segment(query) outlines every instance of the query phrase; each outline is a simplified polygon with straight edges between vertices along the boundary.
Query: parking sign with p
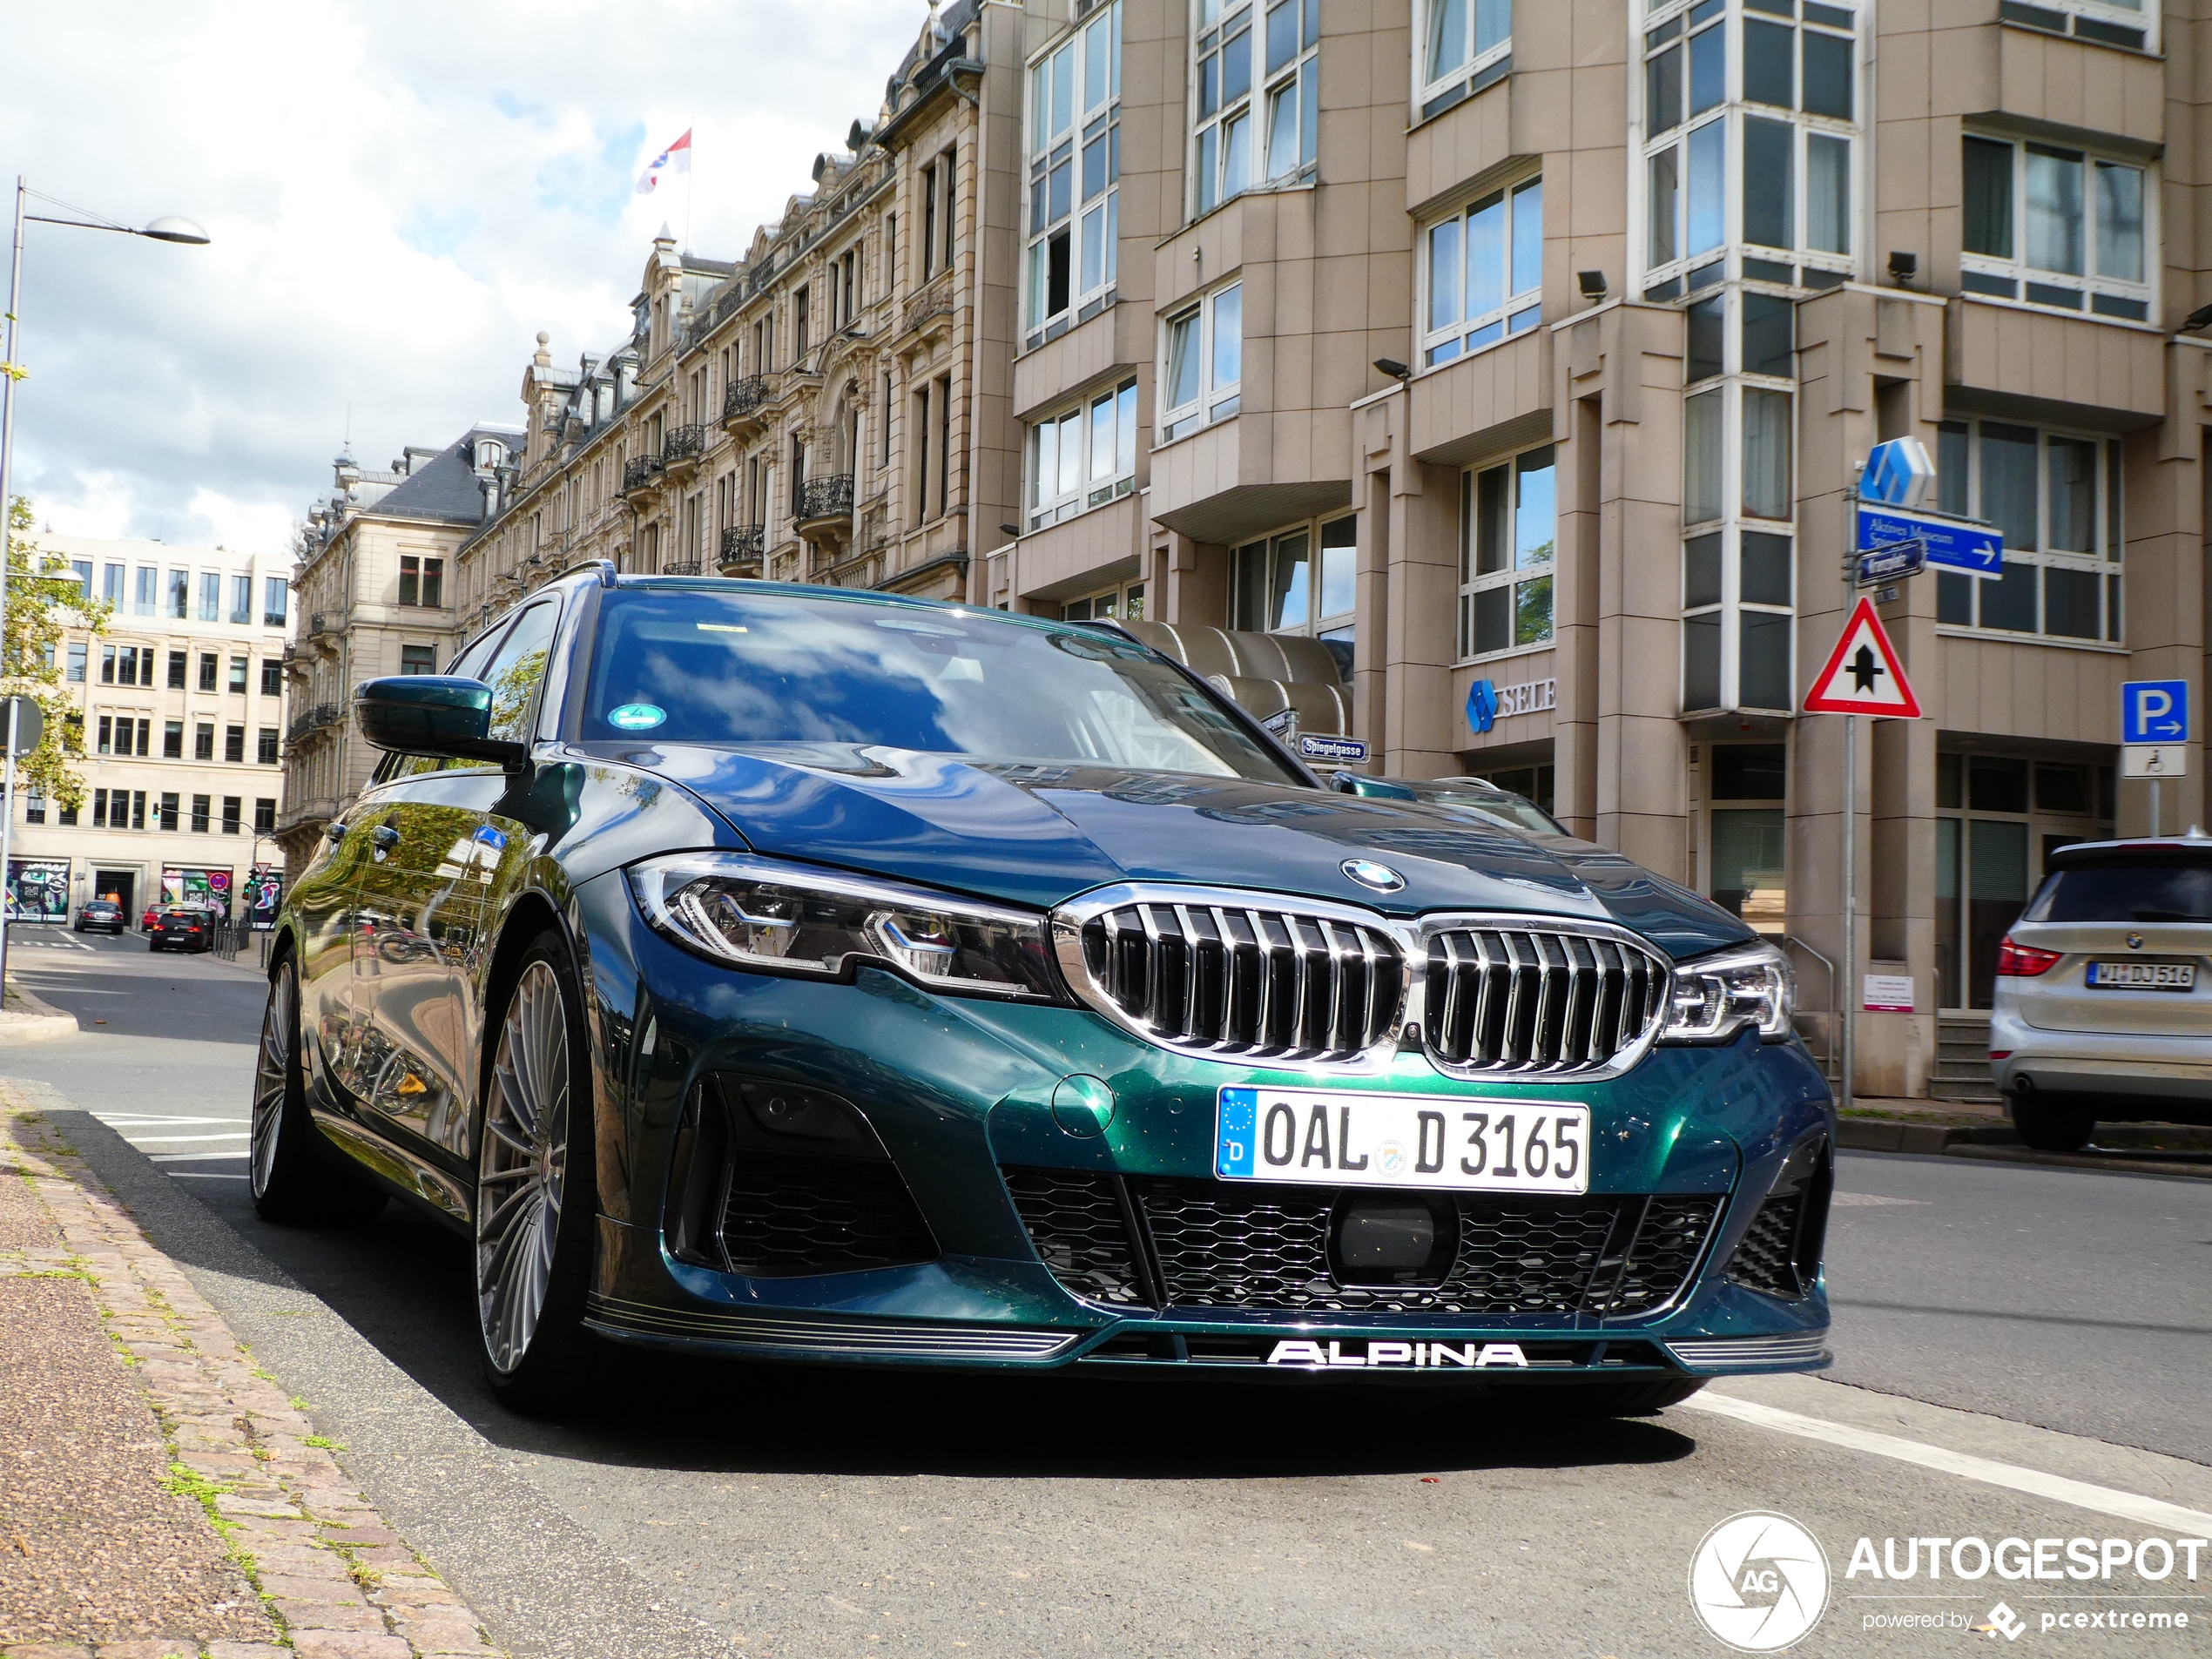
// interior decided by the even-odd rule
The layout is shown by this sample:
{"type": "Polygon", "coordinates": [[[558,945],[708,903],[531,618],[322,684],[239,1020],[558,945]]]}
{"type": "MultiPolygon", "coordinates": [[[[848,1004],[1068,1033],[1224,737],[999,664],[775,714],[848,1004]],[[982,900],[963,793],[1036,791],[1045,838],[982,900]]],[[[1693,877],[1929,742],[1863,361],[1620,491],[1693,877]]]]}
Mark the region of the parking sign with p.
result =
{"type": "Polygon", "coordinates": [[[2191,738],[2188,682],[2183,679],[2124,683],[2121,688],[2122,745],[2164,745],[2186,743],[2191,738]]]}

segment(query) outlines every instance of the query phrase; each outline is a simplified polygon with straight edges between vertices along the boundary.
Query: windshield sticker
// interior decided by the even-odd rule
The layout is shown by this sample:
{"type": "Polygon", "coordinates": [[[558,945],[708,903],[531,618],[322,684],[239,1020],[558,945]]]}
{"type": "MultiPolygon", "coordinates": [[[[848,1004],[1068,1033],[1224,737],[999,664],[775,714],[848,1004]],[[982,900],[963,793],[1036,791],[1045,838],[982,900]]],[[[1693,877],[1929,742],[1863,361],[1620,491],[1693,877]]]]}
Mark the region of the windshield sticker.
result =
{"type": "Polygon", "coordinates": [[[606,718],[610,725],[625,731],[650,730],[661,725],[666,718],[665,711],[658,705],[643,703],[632,703],[621,705],[610,711],[606,718]]]}

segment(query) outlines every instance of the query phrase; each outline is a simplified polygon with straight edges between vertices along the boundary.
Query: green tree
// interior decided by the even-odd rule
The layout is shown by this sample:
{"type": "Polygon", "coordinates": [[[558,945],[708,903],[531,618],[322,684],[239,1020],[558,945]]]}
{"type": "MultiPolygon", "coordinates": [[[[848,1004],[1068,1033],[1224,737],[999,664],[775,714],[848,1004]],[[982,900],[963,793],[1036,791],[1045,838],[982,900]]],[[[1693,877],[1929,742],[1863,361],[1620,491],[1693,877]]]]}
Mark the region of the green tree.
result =
{"type": "Polygon", "coordinates": [[[8,570],[4,621],[0,623],[0,695],[30,695],[38,702],[45,717],[41,747],[17,763],[18,788],[41,792],[60,808],[81,806],[87,791],[78,767],[85,754],[81,699],[72,696],[64,677],[68,629],[83,625],[95,637],[105,631],[112,607],[91,597],[59,555],[46,553],[30,536],[35,520],[27,500],[17,495],[9,503],[8,570]]]}

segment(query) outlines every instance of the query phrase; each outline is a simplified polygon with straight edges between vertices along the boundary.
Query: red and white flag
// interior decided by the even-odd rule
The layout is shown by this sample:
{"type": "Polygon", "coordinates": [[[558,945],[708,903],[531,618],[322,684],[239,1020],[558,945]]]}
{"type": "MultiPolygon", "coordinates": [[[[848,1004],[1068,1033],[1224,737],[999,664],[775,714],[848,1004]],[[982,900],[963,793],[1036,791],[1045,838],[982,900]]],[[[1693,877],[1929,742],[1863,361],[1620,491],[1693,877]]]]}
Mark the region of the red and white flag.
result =
{"type": "Polygon", "coordinates": [[[688,130],[658,156],[647,167],[636,184],[636,193],[645,195],[652,193],[663,176],[671,173],[689,173],[691,166],[692,132],[688,130]]]}

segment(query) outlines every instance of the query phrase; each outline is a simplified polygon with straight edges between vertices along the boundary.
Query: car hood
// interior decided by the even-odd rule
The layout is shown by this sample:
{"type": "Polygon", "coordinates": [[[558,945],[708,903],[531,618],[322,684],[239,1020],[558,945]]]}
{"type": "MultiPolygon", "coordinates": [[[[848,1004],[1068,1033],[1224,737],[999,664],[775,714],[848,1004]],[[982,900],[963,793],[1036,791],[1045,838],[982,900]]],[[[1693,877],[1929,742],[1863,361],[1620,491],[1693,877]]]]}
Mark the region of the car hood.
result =
{"type": "Polygon", "coordinates": [[[1613,852],[1566,837],[1537,838],[1471,825],[1417,803],[1360,799],[1300,786],[1110,767],[1001,763],[870,746],[776,743],[752,746],[589,745],[596,758],[624,759],[685,785],[718,811],[757,852],[890,876],[1044,910],[1100,885],[1136,880],[1183,882],[1314,897],[1406,915],[1450,908],[1523,912],[1618,921],[1680,958],[1753,937],[1737,918],[1613,852]],[[1345,873],[1348,860],[1379,860],[1404,878],[1403,890],[1379,895],[1345,873]]]}

